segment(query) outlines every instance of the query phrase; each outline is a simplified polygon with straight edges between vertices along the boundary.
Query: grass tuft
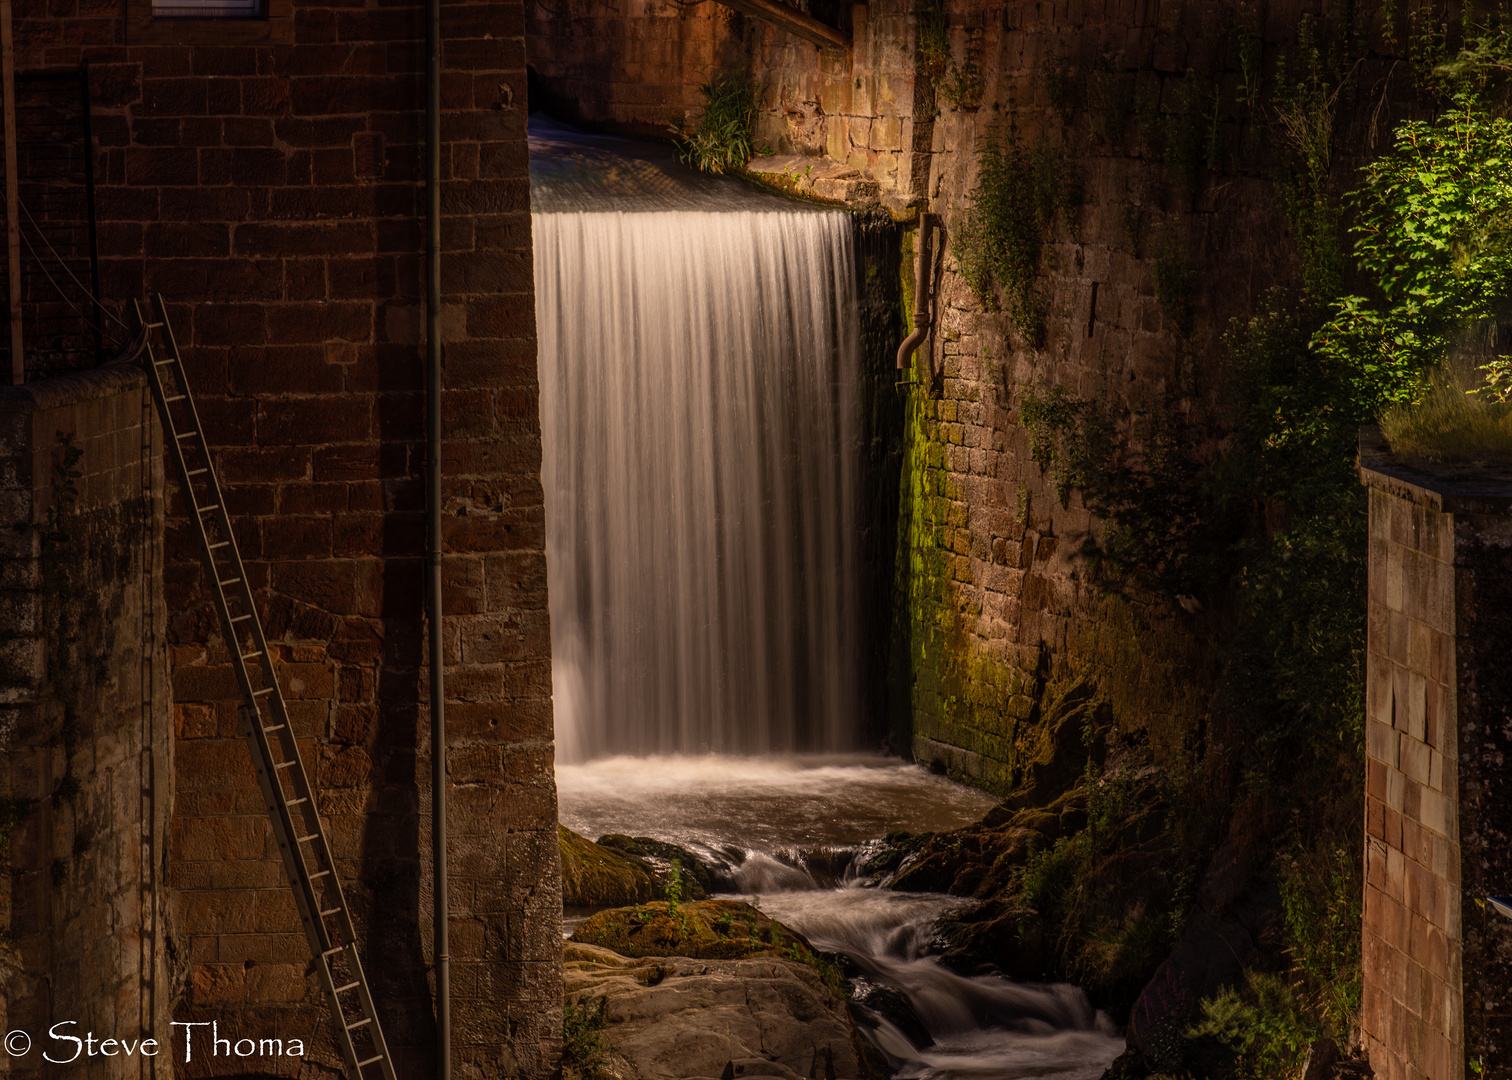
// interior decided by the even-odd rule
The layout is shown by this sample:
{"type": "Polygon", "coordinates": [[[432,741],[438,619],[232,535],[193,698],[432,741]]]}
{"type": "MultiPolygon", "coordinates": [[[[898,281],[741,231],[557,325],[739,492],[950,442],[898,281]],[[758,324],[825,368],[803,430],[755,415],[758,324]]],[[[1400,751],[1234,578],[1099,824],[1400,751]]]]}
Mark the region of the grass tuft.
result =
{"type": "Polygon", "coordinates": [[[1380,417],[1380,426],[1396,458],[1410,465],[1474,464],[1512,464],[1512,404],[1477,395],[1456,365],[1447,363],[1429,373],[1415,402],[1390,405],[1380,417]]]}
{"type": "Polygon", "coordinates": [[[705,102],[695,122],[692,132],[678,142],[684,162],[702,171],[716,174],[742,170],[755,154],[754,132],[762,88],[746,74],[735,74],[712,80],[699,87],[705,102]]]}

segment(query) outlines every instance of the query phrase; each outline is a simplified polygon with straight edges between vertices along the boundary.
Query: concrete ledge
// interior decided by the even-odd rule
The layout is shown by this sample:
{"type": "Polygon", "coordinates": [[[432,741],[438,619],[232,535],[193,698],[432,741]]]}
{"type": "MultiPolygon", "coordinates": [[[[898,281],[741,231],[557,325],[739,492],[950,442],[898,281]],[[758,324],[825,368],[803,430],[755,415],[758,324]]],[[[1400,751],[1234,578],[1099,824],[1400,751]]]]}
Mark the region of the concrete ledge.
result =
{"type": "Polygon", "coordinates": [[[1477,466],[1446,466],[1430,471],[1402,464],[1392,454],[1385,438],[1376,425],[1365,425],[1360,429],[1358,466],[1361,482],[1367,486],[1381,489],[1407,501],[1449,514],[1505,514],[1512,510],[1512,469],[1477,466]]]}

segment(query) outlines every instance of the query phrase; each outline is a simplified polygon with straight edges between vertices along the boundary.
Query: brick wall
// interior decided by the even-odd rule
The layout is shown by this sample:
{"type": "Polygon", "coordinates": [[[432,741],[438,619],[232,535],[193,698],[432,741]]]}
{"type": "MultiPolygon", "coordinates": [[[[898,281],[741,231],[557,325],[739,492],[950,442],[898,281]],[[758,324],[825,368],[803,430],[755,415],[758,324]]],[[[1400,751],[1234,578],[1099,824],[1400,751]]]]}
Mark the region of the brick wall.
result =
{"type": "MultiPolygon", "coordinates": [[[[59,7],[37,1],[16,7],[22,67],[90,62],[95,98],[102,277],[112,303],[160,290],[166,298],[258,598],[364,946],[378,1007],[403,1075],[424,1075],[432,1058],[429,921],[429,769],[422,610],[423,501],[422,281],[423,23],[417,4],[354,7],[301,0],[269,24],[127,25],[121,1],[59,7]]],[[[456,1067],[481,1077],[546,1075],[555,1061],[560,997],[559,909],[524,110],[526,87],[520,3],[446,3],[443,24],[446,613],[451,750],[451,928],[456,1067]]],[[[177,790],[169,860],[180,953],[189,965],[177,1020],[217,1020],[223,1032],[305,1038],[308,1063],[336,1068],[337,1050],[235,717],[236,689],[176,492],[170,492],[166,572],[177,790]]],[[[293,1063],[195,1056],[189,1074],[291,1070],[293,1063]]]]}
{"type": "MultiPolygon", "coordinates": [[[[162,861],[171,794],[162,568],[161,442],[150,422],[152,407],[139,369],[117,366],[0,391],[0,795],[24,815],[9,833],[9,863],[0,878],[0,977],[4,1030],[26,1032],[34,1041],[30,1054],[6,1056],[0,1068],[19,1078],[47,1073],[41,1052],[66,1059],[73,1044],[49,1042],[43,1034],[57,1021],[74,1021],[59,1032],[79,1036],[167,1032],[172,993],[162,861]],[[68,479],[58,475],[69,446],[80,453],[68,479]]],[[[95,1060],[90,1076],[137,1076],[141,1061],[95,1060]]]]}
{"type": "Polygon", "coordinates": [[[1457,1080],[1468,1075],[1512,1076],[1512,1027],[1506,990],[1512,962],[1512,925],[1483,902],[1512,886],[1505,758],[1512,701],[1502,650],[1512,605],[1512,485],[1446,481],[1399,466],[1372,433],[1361,446],[1362,477],[1370,487],[1369,630],[1367,668],[1366,874],[1364,911],[1362,1033],[1376,1074],[1386,1080],[1457,1080]]]}

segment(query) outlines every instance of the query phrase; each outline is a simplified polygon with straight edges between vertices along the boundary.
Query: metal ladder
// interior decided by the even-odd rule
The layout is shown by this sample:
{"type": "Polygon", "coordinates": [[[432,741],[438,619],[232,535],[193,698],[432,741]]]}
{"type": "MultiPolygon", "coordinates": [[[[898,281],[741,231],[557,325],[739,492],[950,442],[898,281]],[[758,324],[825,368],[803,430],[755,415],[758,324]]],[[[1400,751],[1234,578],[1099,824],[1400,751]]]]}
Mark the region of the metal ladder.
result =
{"type": "Polygon", "coordinates": [[[144,365],[199,544],[221,628],[246,704],[237,710],[303,924],[337,1026],[338,1040],[353,1080],[371,1080],[376,1065],[384,1080],[395,1080],[395,1073],[359,957],[353,924],[255,605],[217,477],[161,295],[152,297],[156,322],[146,323],[138,303],[131,304],[137,325],[146,338],[144,365]],[[151,347],[153,330],[160,332],[162,357],[151,347]]]}

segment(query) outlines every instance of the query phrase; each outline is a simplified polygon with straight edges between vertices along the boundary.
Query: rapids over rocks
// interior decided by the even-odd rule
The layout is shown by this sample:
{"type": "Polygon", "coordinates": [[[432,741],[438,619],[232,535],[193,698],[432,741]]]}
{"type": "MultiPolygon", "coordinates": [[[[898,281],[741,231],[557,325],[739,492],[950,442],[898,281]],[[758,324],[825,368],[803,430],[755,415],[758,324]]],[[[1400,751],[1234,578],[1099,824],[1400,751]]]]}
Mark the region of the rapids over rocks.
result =
{"type": "Polygon", "coordinates": [[[805,936],[819,949],[844,955],[855,991],[854,1010],[864,1034],[886,1056],[897,1077],[936,1080],[1096,1080],[1124,1046],[1110,1019],[1092,1009],[1082,991],[1068,985],[1028,985],[993,976],[963,977],[943,967],[936,956],[935,921],[970,901],[937,894],[895,892],[885,887],[888,874],[867,867],[883,846],[875,839],[898,827],[927,831],[949,830],[976,820],[995,803],[990,797],[914,766],[879,757],[613,758],[558,769],[560,816],[567,828],[591,837],[613,832],[648,836],[685,846],[721,872],[733,898],[745,899],[805,936]]]}

